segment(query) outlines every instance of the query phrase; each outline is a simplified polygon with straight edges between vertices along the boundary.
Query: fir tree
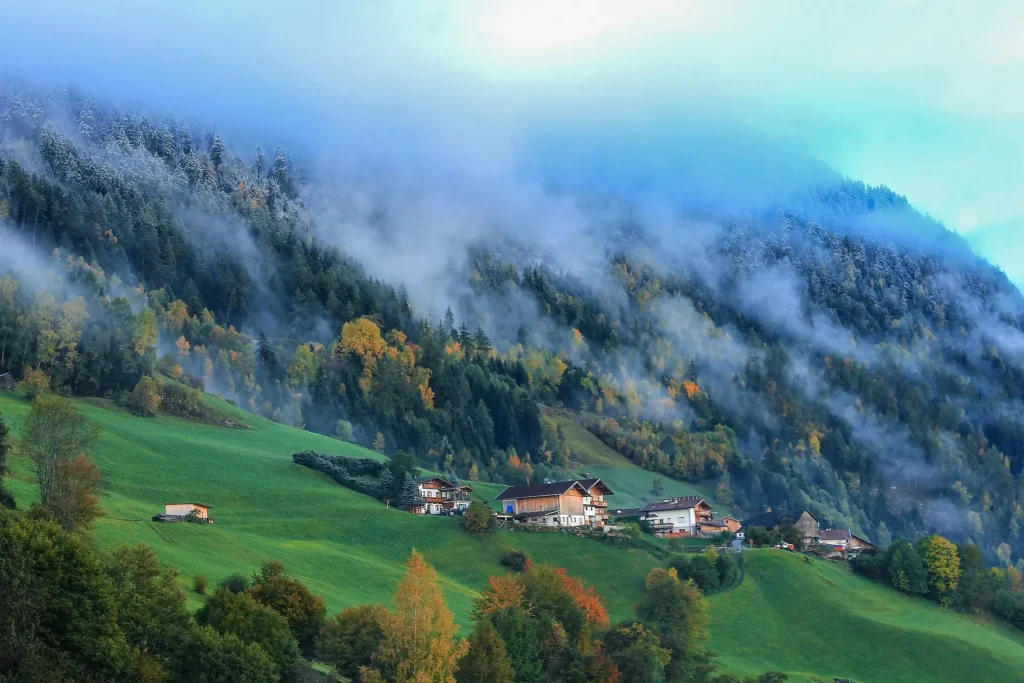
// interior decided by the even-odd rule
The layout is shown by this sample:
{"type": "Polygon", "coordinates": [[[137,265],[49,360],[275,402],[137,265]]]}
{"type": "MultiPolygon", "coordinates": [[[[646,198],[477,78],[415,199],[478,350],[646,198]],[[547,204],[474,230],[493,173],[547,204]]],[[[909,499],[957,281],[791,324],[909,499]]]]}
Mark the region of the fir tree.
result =
{"type": "Polygon", "coordinates": [[[411,474],[407,473],[397,502],[397,507],[408,510],[425,505],[425,502],[420,495],[418,486],[415,477],[411,474]]]}

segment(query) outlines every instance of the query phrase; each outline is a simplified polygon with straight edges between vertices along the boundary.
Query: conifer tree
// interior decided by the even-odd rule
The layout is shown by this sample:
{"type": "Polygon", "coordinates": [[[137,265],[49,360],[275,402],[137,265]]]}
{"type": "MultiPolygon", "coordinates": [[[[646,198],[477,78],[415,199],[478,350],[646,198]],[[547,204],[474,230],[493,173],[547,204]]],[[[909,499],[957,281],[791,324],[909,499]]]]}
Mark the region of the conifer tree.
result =
{"type": "Polygon", "coordinates": [[[419,489],[414,476],[407,472],[402,488],[397,505],[403,509],[408,510],[425,505],[425,502],[419,493],[419,489]]]}

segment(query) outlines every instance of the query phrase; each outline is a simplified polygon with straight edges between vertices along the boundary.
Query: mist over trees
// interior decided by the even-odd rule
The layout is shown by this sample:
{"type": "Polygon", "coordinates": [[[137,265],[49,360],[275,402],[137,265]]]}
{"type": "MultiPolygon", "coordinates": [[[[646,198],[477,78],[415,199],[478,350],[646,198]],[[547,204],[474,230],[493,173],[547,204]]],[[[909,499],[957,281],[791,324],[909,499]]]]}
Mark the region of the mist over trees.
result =
{"type": "Polygon", "coordinates": [[[393,453],[401,449],[437,470],[472,479],[532,481],[572,471],[571,448],[540,412],[543,404],[567,409],[600,438],[641,466],[663,475],[713,483],[721,506],[808,508],[829,525],[884,536],[916,538],[929,530],[981,545],[989,563],[1014,563],[1024,548],[1024,435],[1018,423],[1024,411],[1024,305],[1005,275],[971,255],[956,236],[916,213],[898,193],[830,176],[790,197],[741,211],[714,204],[658,212],[638,200],[572,190],[501,187],[482,197],[424,188],[413,200],[382,182],[343,188],[301,172],[284,151],[233,150],[219,132],[117,110],[72,90],[47,92],[3,83],[0,93],[0,237],[10,248],[0,258],[0,372],[42,381],[40,390],[109,397],[144,415],[160,411],[195,418],[200,387],[227,397],[253,413],[393,453]]]}

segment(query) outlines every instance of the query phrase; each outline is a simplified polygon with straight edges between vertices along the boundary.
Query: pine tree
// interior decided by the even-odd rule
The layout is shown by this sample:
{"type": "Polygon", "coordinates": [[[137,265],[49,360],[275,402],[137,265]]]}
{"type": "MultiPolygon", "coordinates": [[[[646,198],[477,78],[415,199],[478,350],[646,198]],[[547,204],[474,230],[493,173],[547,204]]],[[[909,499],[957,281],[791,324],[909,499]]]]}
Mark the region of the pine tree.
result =
{"type": "Polygon", "coordinates": [[[450,307],[447,307],[441,329],[445,338],[446,337],[451,336],[455,329],[455,319],[450,307]]]}
{"type": "Polygon", "coordinates": [[[474,345],[477,352],[485,355],[492,349],[490,340],[481,327],[478,327],[474,337],[474,345]]]}
{"type": "Polygon", "coordinates": [[[210,150],[210,157],[215,167],[219,167],[226,157],[226,148],[219,134],[214,134],[210,150]]]}
{"type": "Polygon", "coordinates": [[[384,468],[381,473],[378,484],[379,496],[382,501],[389,501],[393,495],[394,485],[394,478],[390,470],[386,468],[384,468]]]}
{"type": "Polygon", "coordinates": [[[407,473],[397,502],[397,507],[406,510],[410,510],[417,507],[421,507],[426,504],[419,492],[419,488],[413,475],[407,473]]]}
{"type": "Polygon", "coordinates": [[[253,172],[257,179],[261,179],[266,169],[266,157],[261,145],[257,145],[255,153],[255,156],[253,168],[253,172]]]}

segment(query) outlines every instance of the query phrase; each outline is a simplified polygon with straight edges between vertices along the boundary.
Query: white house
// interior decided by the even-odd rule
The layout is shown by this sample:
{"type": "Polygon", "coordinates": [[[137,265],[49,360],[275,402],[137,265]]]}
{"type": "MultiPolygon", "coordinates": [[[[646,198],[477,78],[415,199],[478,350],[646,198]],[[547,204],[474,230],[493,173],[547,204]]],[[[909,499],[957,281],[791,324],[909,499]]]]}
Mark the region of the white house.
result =
{"type": "Polygon", "coordinates": [[[419,495],[424,499],[424,506],[412,510],[419,514],[440,514],[447,511],[463,511],[470,506],[472,488],[468,486],[455,484],[439,477],[429,477],[418,480],[419,495]]]}
{"type": "Polygon", "coordinates": [[[713,515],[710,505],[702,498],[694,496],[665,499],[659,502],[651,503],[641,509],[641,518],[650,525],[652,532],[659,537],[680,535],[685,536],[698,536],[701,532],[701,524],[713,520],[713,515]]]}
{"type": "Polygon", "coordinates": [[[597,528],[605,527],[608,517],[608,504],[605,500],[605,495],[614,495],[613,491],[599,478],[577,480],[578,482],[587,492],[583,500],[585,524],[597,528]]]}

